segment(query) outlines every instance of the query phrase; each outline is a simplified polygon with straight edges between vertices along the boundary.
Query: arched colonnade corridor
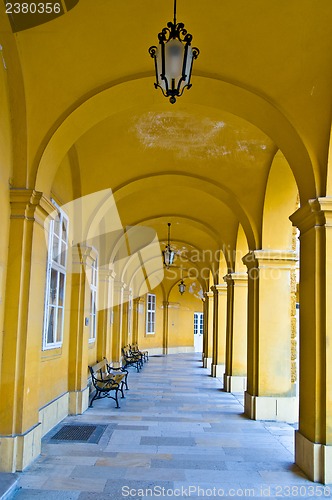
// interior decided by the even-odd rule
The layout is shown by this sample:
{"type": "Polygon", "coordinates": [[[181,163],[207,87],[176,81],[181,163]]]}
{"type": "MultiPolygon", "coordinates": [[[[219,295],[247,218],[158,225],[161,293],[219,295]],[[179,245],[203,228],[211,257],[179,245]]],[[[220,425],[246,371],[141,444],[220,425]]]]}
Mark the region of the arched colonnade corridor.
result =
{"type": "Polygon", "coordinates": [[[173,106],[153,89],[153,68],[146,52],[170,11],[165,3],[155,10],[153,0],[144,0],[144,8],[132,0],[120,5],[104,0],[95,8],[89,0],[63,3],[64,12],[46,22],[22,27],[18,18],[6,16],[4,5],[0,7],[0,38],[2,61],[0,68],[0,143],[2,234],[0,245],[1,280],[0,467],[3,472],[23,471],[40,453],[42,437],[68,415],[86,414],[90,389],[88,366],[105,356],[115,364],[121,363],[121,347],[133,342],[155,354],[194,352],[193,315],[204,312],[203,366],[212,377],[223,378],[225,392],[244,392],[244,414],[252,420],[300,422],[295,438],[295,463],[313,482],[332,483],[332,361],[331,324],[332,262],[330,134],[331,130],[331,7],[329,1],[294,0],[291,5],[274,0],[267,11],[262,0],[229,4],[207,0],[203,6],[193,0],[189,9],[185,1],[178,12],[193,33],[202,53],[195,63],[192,88],[173,106]],[[171,245],[176,254],[174,265],[164,269],[161,252],[167,243],[167,224],[171,222],[171,245]],[[187,291],[181,296],[177,287],[183,278],[187,291]],[[299,303],[299,331],[297,335],[296,307],[299,303]]]}

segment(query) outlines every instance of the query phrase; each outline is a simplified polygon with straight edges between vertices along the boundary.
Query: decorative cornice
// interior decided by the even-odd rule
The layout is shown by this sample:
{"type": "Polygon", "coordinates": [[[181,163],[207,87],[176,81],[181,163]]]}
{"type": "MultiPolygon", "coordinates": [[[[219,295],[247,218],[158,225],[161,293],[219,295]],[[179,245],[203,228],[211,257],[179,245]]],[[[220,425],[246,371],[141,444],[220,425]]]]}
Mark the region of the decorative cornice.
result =
{"type": "Polygon", "coordinates": [[[309,230],[314,227],[321,226],[332,226],[332,197],[326,197],[324,198],[312,199],[308,200],[308,203],[302,207],[301,207],[289,217],[293,225],[299,228],[302,235],[309,230]]]}
{"type": "Polygon", "coordinates": [[[217,294],[222,295],[227,294],[227,284],[225,283],[221,284],[217,284],[213,286],[210,287],[211,291],[215,294],[217,294]]]}
{"type": "Polygon", "coordinates": [[[45,220],[53,211],[55,214],[55,207],[48,198],[43,195],[43,193],[32,189],[13,189],[10,190],[11,219],[23,219],[33,221],[35,221],[44,227],[45,220]]]}
{"type": "Polygon", "coordinates": [[[246,284],[248,280],[248,276],[247,273],[229,273],[223,277],[224,281],[229,285],[242,284],[246,284]]]}

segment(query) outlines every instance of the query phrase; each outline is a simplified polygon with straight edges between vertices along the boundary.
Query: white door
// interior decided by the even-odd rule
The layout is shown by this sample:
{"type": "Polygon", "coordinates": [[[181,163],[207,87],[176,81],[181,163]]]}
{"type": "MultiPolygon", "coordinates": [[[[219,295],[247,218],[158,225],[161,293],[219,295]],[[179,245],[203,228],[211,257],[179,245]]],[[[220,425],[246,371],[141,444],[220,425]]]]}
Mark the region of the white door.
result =
{"type": "Polygon", "coordinates": [[[204,318],[204,314],[201,312],[195,312],[194,315],[194,348],[195,352],[202,352],[203,346],[203,336],[204,318]]]}

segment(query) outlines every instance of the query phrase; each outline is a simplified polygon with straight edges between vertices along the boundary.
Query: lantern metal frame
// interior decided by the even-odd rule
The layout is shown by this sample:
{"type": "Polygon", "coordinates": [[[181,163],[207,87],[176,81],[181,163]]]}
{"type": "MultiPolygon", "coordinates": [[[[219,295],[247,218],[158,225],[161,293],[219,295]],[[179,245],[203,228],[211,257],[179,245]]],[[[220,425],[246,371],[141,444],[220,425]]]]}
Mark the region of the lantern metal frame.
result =
{"type": "Polygon", "coordinates": [[[180,283],[178,285],[179,291],[182,296],[183,294],[184,292],[185,294],[186,286],[184,282],[183,278],[182,278],[180,283]]]}
{"type": "Polygon", "coordinates": [[[185,88],[190,89],[192,85],[191,82],[191,77],[193,62],[198,56],[200,52],[197,47],[191,47],[192,36],[184,27],[183,23],[178,23],[176,19],[176,0],[174,0],[174,17],[173,22],[168,22],[166,27],[158,34],[160,49],[156,46],[152,46],[148,49],[150,56],[154,59],[156,76],[155,89],[160,88],[165,97],[169,97],[172,104],[176,103],[176,97],[181,97],[185,88]],[[184,47],[183,54],[182,69],[180,77],[176,83],[176,78],[172,78],[169,83],[166,72],[167,65],[166,56],[166,45],[173,40],[178,40],[184,47]]]}
{"type": "Polygon", "coordinates": [[[175,253],[171,248],[170,241],[170,231],[171,223],[168,223],[168,239],[167,244],[165,250],[161,253],[163,253],[163,258],[164,264],[167,269],[172,265],[174,261],[175,253]]]}

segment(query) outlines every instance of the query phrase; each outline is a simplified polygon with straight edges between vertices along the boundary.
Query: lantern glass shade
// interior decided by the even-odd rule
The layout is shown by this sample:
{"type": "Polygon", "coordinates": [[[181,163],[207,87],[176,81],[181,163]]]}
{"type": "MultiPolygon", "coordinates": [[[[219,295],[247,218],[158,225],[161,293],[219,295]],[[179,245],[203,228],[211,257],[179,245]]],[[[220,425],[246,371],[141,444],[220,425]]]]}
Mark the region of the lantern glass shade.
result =
{"type": "Polygon", "coordinates": [[[178,285],[180,294],[182,295],[185,292],[186,286],[183,281],[182,279],[181,281],[178,285]]]}
{"type": "Polygon", "coordinates": [[[163,252],[164,261],[164,265],[168,268],[173,264],[175,254],[174,250],[173,252],[168,244],[163,252]]]}

